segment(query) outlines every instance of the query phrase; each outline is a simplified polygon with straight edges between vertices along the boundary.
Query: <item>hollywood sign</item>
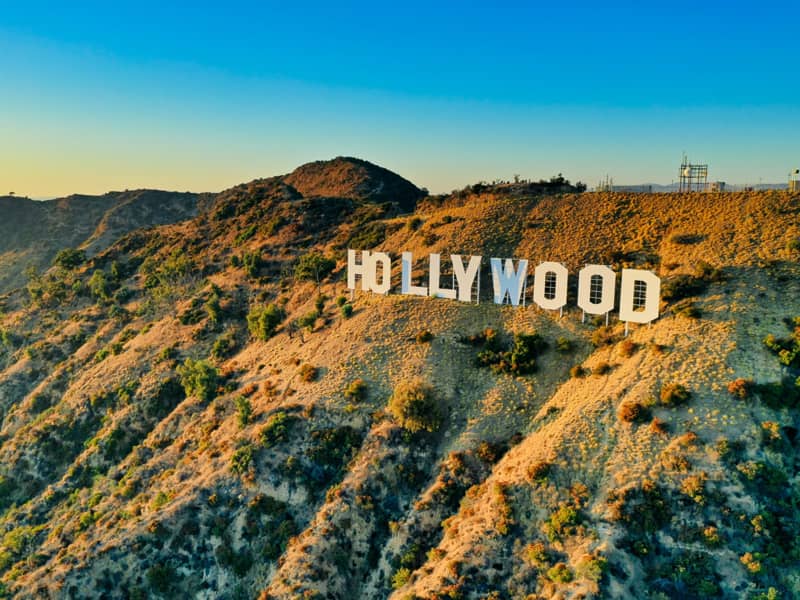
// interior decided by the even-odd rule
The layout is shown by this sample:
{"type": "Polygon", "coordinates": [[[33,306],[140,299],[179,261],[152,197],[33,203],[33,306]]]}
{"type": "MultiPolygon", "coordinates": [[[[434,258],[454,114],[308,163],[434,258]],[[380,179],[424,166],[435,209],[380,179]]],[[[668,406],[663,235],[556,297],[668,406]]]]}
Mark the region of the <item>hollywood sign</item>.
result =
{"type": "MultiPolygon", "coordinates": [[[[413,253],[404,251],[401,256],[401,280],[400,293],[404,295],[437,297],[467,302],[479,302],[482,256],[470,256],[466,264],[462,255],[450,254],[452,267],[452,287],[441,287],[441,254],[429,254],[428,285],[424,286],[412,284],[413,253]]],[[[627,323],[648,323],[658,318],[660,301],[660,279],[651,271],[636,269],[622,269],[619,291],[619,319],[627,323]]],[[[577,305],[587,315],[607,315],[616,307],[617,285],[617,274],[606,265],[588,265],[579,271],[577,305]]],[[[385,252],[348,250],[347,285],[350,290],[356,290],[356,277],[360,278],[361,290],[388,295],[392,286],[391,278],[392,258],[385,252]]],[[[496,304],[526,305],[528,290],[528,260],[491,258],[490,263],[493,287],[493,299],[496,304]]],[[[534,303],[544,309],[561,311],[567,303],[568,269],[558,262],[543,262],[536,267],[533,274],[532,297],[534,303]]]]}

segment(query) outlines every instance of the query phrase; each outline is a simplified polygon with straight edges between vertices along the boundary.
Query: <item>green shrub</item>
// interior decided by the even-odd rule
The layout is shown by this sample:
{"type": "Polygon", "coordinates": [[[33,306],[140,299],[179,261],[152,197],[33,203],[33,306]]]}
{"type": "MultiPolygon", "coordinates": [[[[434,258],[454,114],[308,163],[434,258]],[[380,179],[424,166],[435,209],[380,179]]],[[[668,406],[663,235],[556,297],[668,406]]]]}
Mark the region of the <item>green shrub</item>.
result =
{"type": "Polygon", "coordinates": [[[584,555],[576,567],[576,571],[579,576],[598,583],[602,578],[604,574],[608,569],[608,562],[606,558],[601,556],[584,555]]]}
{"type": "Polygon", "coordinates": [[[252,407],[249,399],[244,396],[237,396],[234,400],[237,412],[237,422],[240,429],[246,427],[249,422],[252,415],[252,407]]]}
{"type": "Polygon", "coordinates": [[[177,348],[173,345],[169,345],[171,346],[166,346],[160,351],[155,360],[155,361],[159,363],[173,360],[177,358],[178,354],[177,348]]]}
{"type": "Polygon", "coordinates": [[[231,355],[236,350],[237,344],[235,336],[233,332],[228,332],[218,337],[213,344],[211,352],[212,357],[218,359],[223,359],[231,355]]]}
{"type": "Polygon", "coordinates": [[[261,430],[259,436],[261,445],[265,448],[271,448],[287,440],[293,426],[299,419],[297,416],[288,414],[284,411],[280,411],[271,415],[264,426],[261,430]]]}
{"type": "Polygon", "coordinates": [[[705,236],[697,234],[687,233],[676,233],[669,238],[671,243],[677,244],[688,245],[694,244],[698,243],[703,240],[705,236]]]}
{"type": "Polygon", "coordinates": [[[558,583],[570,583],[574,578],[573,573],[565,563],[559,562],[547,571],[547,577],[552,581],[558,583]]]}
{"type": "Polygon", "coordinates": [[[284,318],[284,314],[281,308],[274,304],[270,303],[265,306],[255,307],[250,311],[247,317],[248,328],[252,336],[265,341],[273,336],[277,327],[284,318]]]}
{"type": "Polygon", "coordinates": [[[283,215],[277,215],[270,219],[265,226],[265,231],[266,235],[271,236],[278,232],[280,228],[289,222],[283,215]]]}
{"type": "Polygon", "coordinates": [[[95,270],[88,283],[88,288],[93,297],[97,299],[106,301],[110,299],[111,286],[102,270],[95,270]]]}
{"type": "Polygon", "coordinates": [[[213,292],[205,303],[204,306],[207,316],[209,325],[214,329],[222,319],[222,310],[220,304],[220,296],[215,292],[213,292]]]}
{"type": "Polygon", "coordinates": [[[386,239],[387,233],[387,227],[385,223],[380,221],[374,221],[372,222],[362,223],[355,227],[346,243],[346,247],[361,250],[366,250],[374,248],[386,239]]]}
{"type": "Polygon", "coordinates": [[[395,572],[392,578],[392,588],[396,590],[402,588],[409,582],[411,575],[410,569],[406,567],[402,567],[395,572]]]}
{"type": "MultiPolygon", "coordinates": [[[[504,351],[496,351],[488,347],[477,354],[478,365],[488,366],[497,373],[509,373],[517,375],[523,375],[533,372],[536,368],[536,359],[546,346],[545,342],[538,333],[527,334],[519,333],[514,336],[513,344],[510,350],[504,351]]],[[[487,344],[490,338],[486,337],[487,344]]]]}
{"type": "Polygon", "coordinates": [[[413,216],[415,217],[410,218],[407,224],[408,230],[415,231],[420,228],[423,223],[422,219],[417,216],[413,216]]]}
{"type": "Polygon", "coordinates": [[[289,539],[297,532],[297,527],[291,515],[287,512],[283,512],[278,519],[273,519],[272,524],[274,528],[264,546],[263,551],[264,556],[270,560],[277,560],[285,550],[289,539]]]}
{"type": "Polygon", "coordinates": [[[256,278],[258,275],[263,263],[261,256],[259,252],[249,252],[245,251],[242,255],[241,259],[238,261],[249,278],[256,278]]]}
{"type": "Polygon", "coordinates": [[[234,241],[234,245],[240,245],[254,236],[257,230],[257,224],[252,224],[243,230],[235,237],[234,241]]]}
{"type": "Polygon", "coordinates": [[[163,564],[156,564],[147,571],[147,578],[151,587],[158,592],[165,593],[171,589],[177,575],[176,571],[172,566],[163,564]]]}
{"type": "Polygon", "coordinates": [[[296,320],[296,324],[298,328],[306,328],[310,331],[312,331],[320,314],[315,310],[305,314],[296,320]]]}
{"type": "Polygon", "coordinates": [[[687,550],[679,550],[670,563],[664,565],[663,574],[672,577],[675,582],[681,584],[686,590],[686,597],[697,597],[701,598],[720,597],[722,591],[719,585],[719,576],[715,570],[715,558],[707,552],[687,550]]]}
{"type": "Polygon", "coordinates": [[[663,281],[661,288],[661,293],[662,299],[670,301],[675,301],[702,294],[707,288],[709,284],[701,278],[685,274],[683,275],[678,275],[667,278],[663,281]]]}
{"type": "MultiPolygon", "coordinates": [[[[349,462],[356,453],[362,442],[362,435],[354,428],[346,426],[316,430],[311,432],[311,446],[307,449],[306,454],[317,466],[322,468],[322,478],[319,484],[327,484],[342,471],[343,467],[349,462]]],[[[324,489],[326,485],[320,485],[320,490],[324,489]]]]}
{"type": "Polygon", "coordinates": [[[764,404],[773,409],[788,408],[794,408],[800,405],[800,381],[786,377],[778,382],[770,382],[762,384],[755,384],[754,389],[758,396],[764,404]]]}
{"type": "Polygon", "coordinates": [[[353,311],[353,307],[351,303],[347,303],[341,306],[341,313],[344,318],[348,318],[352,315],[353,311]]]}
{"type": "Polygon", "coordinates": [[[176,369],[180,377],[180,382],[184,389],[187,396],[194,396],[203,401],[209,401],[215,397],[219,380],[219,374],[216,368],[204,360],[195,361],[187,357],[185,362],[176,369]]]}
{"type": "Polygon", "coordinates": [[[16,347],[18,343],[18,337],[12,332],[6,328],[0,327],[0,343],[8,349],[12,349],[16,347]]]}
{"type": "Polygon", "coordinates": [[[773,335],[769,335],[764,339],[764,343],[771,351],[777,355],[780,363],[784,366],[795,368],[800,368],[800,318],[794,318],[794,330],[792,334],[789,338],[777,338],[773,335]]]}
{"type": "Polygon", "coordinates": [[[53,265],[60,267],[66,270],[73,270],[82,264],[86,261],[86,256],[85,251],[71,248],[67,248],[58,252],[53,261],[53,265]]]}
{"type": "Polygon", "coordinates": [[[525,549],[525,557],[532,566],[541,569],[547,567],[550,562],[550,556],[543,542],[539,541],[527,545],[525,549]]]}
{"type": "Polygon", "coordinates": [[[434,432],[440,427],[442,420],[441,412],[436,401],[432,387],[420,381],[402,382],[395,389],[389,401],[388,411],[396,420],[400,426],[412,432],[425,431],[434,432]]]}
{"type": "Polygon", "coordinates": [[[336,261],[325,257],[318,253],[312,252],[302,256],[295,267],[294,274],[295,278],[299,280],[308,280],[316,282],[319,285],[330,273],[336,267],[336,261]]]}
{"type": "Polygon", "coordinates": [[[251,467],[253,459],[253,449],[251,444],[245,442],[238,447],[231,456],[231,461],[230,468],[233,473],[241,475],[247,473],[251,467]]]}
{"type": "Polygon", "coordinates": [[[573,506],[569,504],[562,503],[558,509],[547,519],[543,525],[543,530],[545,534],[551,542],[562,539],[564,536],[572,534],[574,529],[581,521],[581,516],[578,510],[573,506]]]}
{"type": "Polygon", "coordinates": [[[362,379],[359,378],[352,381],[344,391],[344,396],[348,399],[357,402],[363,401],[367,395],[367,383],[362,379]]]}
{"type": "Polygon", "coordinates": [[[160,491],[153,499],[151,503],[152,510],[157,510],[161,508],[167,504],[170,499],[167,493],[160,491]]]}
{"type": "Polygon", "coordinates": [[[725,278],[723,270],[721,268],[715,267],[709,263],[701,260],[697,262],[694,266],[696,276],[706,282],[722,282],[725,278]]]}
{"type": "Polygon", "coordinates": [[[781,593],[774,587],[770,587],[765,591],[761,591],[754,593],[750,596],[750,600],[782,600],[781,593]]]}
{"type": "Polygon", "coordinates": [[[556,350],[561,353],[570,353],[573,349],[573,345],[572,341],[565,337],[562,336],[556,339],[556,350]]]}
{"type": "Polygon", "coordinates": [[[236,552],[230,545],[227,539],[223,539],[223,541],[217,548],[215,552],[216,557],[221,565],[232,570],[238,577],[244,577],[253,565],[253,557],[246,547],[240,552],[236,552]]]}

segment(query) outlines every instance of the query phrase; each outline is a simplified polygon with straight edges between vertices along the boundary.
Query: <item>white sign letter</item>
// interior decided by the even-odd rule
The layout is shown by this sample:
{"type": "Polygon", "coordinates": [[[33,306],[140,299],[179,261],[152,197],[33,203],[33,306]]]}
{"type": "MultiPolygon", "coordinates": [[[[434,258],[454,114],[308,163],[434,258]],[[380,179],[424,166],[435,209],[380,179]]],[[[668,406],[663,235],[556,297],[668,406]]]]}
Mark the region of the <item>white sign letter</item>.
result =
{"type": "Polygon", "coordinates": [[[458,299],[463,302],[471,302],[472,298],[472,288],[481,263],[482,257],[478,256],[471,256],[467,269],[465,270],[461,255],[451,255],[451,259],[458,288],[458,299]]]}
{"type": "Polygon", "coordinates": [[[600,265],[586,265],[579,273],[578,296],[578,305],[586,314],[599,315],[605,314],[613,310],[615,302],[615,292],[616,274],[609,267],[600,265]]]}
{"type": "Polygon", "coordinates": [[[622,273],[620,297],[620,312],[619,317],[622,322],[648,323],[659,317],[660,291],[661,280],[651,271],[633,269],[623,269],[622,273]]]}
{"type": "Polygon", "coordinates": [[[370,251],[362,251],[362,262],[357,264],[357,256],[358,252],[356,250],[348,249],[348,264],[347,275],[348,289],[355,290],[356,286],[355,282],[356,276],[361,276],[362,291],[368,291],[371,287],[371,283],[373,279],[374,271],[374,266],[370,258],[370,251]]]}
{"type": "Polygon", "coordinates": [[[504,269],[500,258],[491,258],[490,263],[492,272],[494,291],[494,302],[497,304],[503,304],[507,294],[513,306],[518,306],[523,293],[527,272],[528,261],[524,259],[519,261],[519,269],[515,271],[513,259],[505,259],[504,269]]]}
{"type": "Polygon", "coordinates": [[[456,298],[456,290],[443,288],[440,287],[440,263],[441,259],[439,254],[429,254],[429,292],[430,296],[439,298],[454,299],[456,298]]]}
{"type": "Polygon", "coordinates": [[[387,294],[391,287],[391,259],[387,253],[381,252],[375,252],[371,254],[372,270],[372,284],[371,288],[374,293],[383,294],[387,294]],[[382,267],[382,275],[380,285],[378,282],[378,262],[382,267]]]}
{"type": "Polygon", "coordinates": [[[548,310],[559,310],[566,304],[567,298],[567,291],[568,271],[562,264],[553,262],[543,262],[535,268],[534,281],[534,287],[533,300],[542,308],[548,310]]]}
{"type": "Polygon", "coordinates": [[[413,264],[413,256],[411,252],[402,252],[401,294],[410,295],[427,296],[428,292],[427,288],[423,286],[414,286],[411,284],[413,264]]]}

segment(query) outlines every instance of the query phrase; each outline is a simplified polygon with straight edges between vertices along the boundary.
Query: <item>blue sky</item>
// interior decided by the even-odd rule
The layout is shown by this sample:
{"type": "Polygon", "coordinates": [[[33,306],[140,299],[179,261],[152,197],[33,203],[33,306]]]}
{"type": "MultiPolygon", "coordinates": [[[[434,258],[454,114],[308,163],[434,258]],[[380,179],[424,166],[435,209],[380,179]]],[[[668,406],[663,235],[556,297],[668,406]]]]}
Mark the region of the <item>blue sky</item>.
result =
{"type": "Polygon", "coordinates": [[[0,185],[20,194],[41,197],[141,187],[214,191],[254,178],[287,172],[305,161],[353,154],[383,165],[438,193],[483,179],[564,175],[593,185],[608,172],[618,182],[671,182],[683,152],[710,165],[710,178],[739,183],[784,182],[789,169],[800,165],[800,75],[799,8],[788,3],[672,3],[657,7],[634,4],[497,2],[317,3],[175,3],[170,8],[147,0],[138,2],[14,3],[0,9],[0,185]]]}

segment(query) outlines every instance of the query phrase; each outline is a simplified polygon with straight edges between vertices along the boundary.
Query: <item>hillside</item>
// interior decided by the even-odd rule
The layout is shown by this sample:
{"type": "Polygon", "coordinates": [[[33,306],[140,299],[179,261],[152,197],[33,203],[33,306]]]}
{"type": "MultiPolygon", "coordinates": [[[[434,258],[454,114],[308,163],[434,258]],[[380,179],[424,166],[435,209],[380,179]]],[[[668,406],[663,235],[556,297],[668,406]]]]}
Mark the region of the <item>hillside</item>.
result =
{"type": "Polygon", "coordinates": [[[91,255],[106,248],[125,233],[140,228],[172,223],[196,216],[199,208],[210,199],[209,195],[148,190],[136,190],[121,192],[111,192],[101,196],[75,195],[50,201],[35,201],[25,198],[6,196],[0,199],[0,294],[25,284],[24,269],[32,266],[40,270],[48,267],[58,251],[66,248],[82,247],[91,255]]]}
{"type": "Polygon", "coordinates": [[[797,451],[800,350],[800,225],[800,195],[771,191],[721,194],[505,193],[502,187],[475,186],[447,196],[421,197],[414,187],[381,195],[406,180],[371,168],[369,178],[352,182],[362,163],[340,158],[231,188],[209,199],[193,218],[104,238],[81,264],[53,267],[30,285],[2,296],[0,363],[0,597],[219,598],[786,598],[800,596],[800,486],[797,451]],[[483,255],[480,304],[346,290],[346,248],[414,252],[419,277],[431,252],[483,255]],[[582,318],[575,304],[577,270],[588,262],[653,269],[664,281],[662,317],[623,336],[623,323],[582,318]],[[571,271],[569,308],[559,313],[492,305],[487,260],[493,256],[562,261],[571,271]]]}

